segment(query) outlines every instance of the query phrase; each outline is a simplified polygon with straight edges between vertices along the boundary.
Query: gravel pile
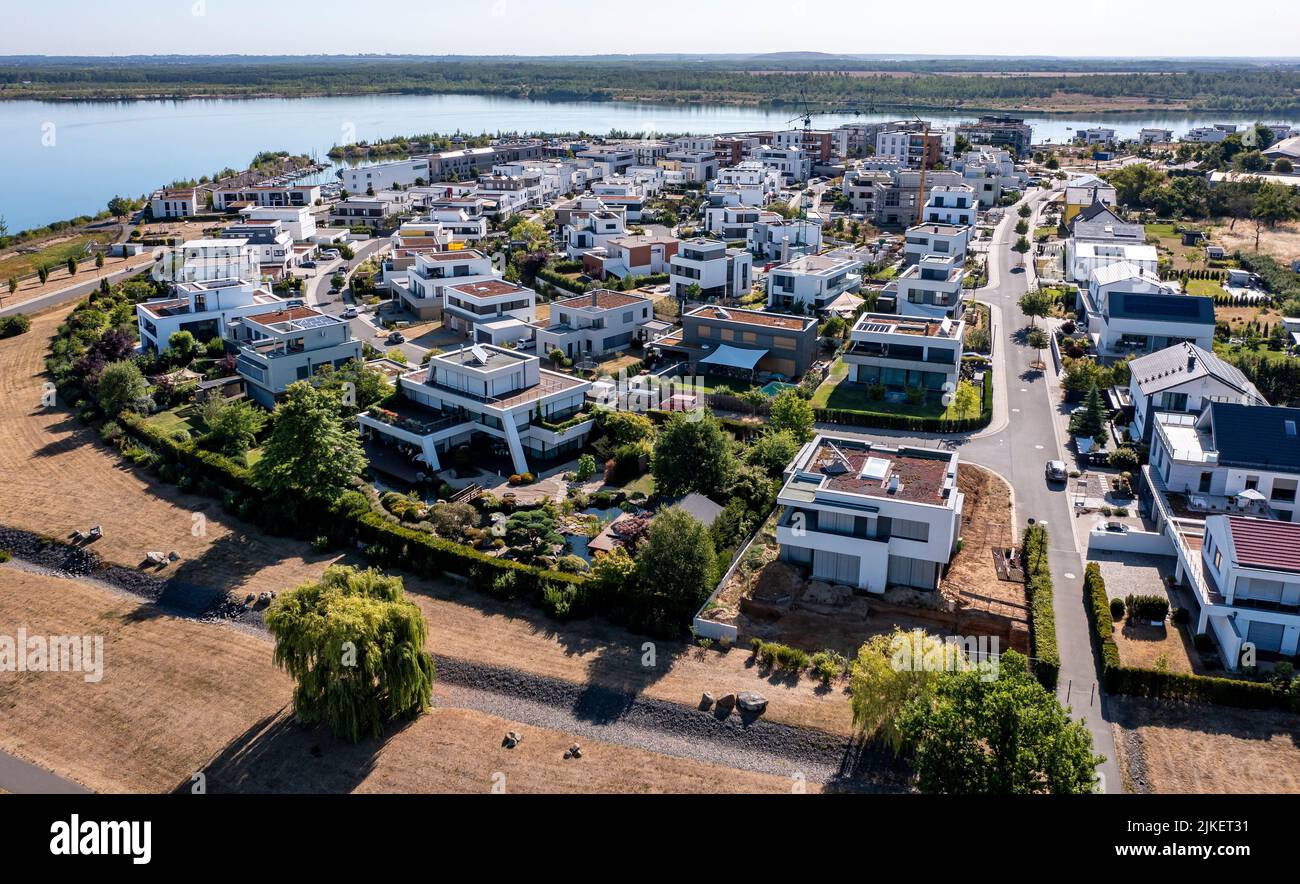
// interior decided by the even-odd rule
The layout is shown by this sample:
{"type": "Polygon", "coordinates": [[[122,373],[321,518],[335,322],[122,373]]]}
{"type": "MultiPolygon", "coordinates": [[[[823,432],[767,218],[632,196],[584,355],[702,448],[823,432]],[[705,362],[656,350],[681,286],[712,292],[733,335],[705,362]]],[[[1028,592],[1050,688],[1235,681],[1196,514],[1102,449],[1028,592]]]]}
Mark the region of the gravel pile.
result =
{"type": "Polygon", "coordinates": [[[157,601],[168,582],[163,577],[116,565],[105,565],[97,554],[91,549],[66,543],[18,529],[0,526],[0,549],[8,549],[16,559],[20,559],[37,570],[54,576],[75,579],[88,579],[151,601],[157,601]]]}

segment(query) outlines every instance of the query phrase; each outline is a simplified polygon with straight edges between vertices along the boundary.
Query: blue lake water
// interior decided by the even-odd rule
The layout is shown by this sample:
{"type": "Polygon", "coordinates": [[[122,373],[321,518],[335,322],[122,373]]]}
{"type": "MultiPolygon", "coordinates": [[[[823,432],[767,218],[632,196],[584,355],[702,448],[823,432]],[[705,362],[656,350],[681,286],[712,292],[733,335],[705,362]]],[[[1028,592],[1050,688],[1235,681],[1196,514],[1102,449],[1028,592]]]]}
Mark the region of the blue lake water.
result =
{"type": "MultiPolygon", "coordinates": [[[[375,96],[272,99],[109,102],[0,101],[0,211],[11,232],[101,210],[114,194],[140,195],[175,180],[209,175],[225,167],[244,168],[259,150],[282,150],[324,157],[331,146],[353,140],[374,140],[398,134],[566,131],[606,134],[611,130],[708,133],[789,127],[790,111],[721,106],[698,106],[597,102],[544,102],[484,96],[375,96]]],[[[1253,118],[1229,115],[1142,114],[1083,117],[1028,117],[1037,140],[1067,141],[1075,128],[1107,124],[1126,137],[1149,125],[1180,131],[1203,124],[1252,122],[1253,118]]],[[[826,115],[815,118],[816,126],[904,117],[904,110],[872,115],[826,115]]],[[[976,115],[921,112],[937,124],[971,119],[976,115]]]]}

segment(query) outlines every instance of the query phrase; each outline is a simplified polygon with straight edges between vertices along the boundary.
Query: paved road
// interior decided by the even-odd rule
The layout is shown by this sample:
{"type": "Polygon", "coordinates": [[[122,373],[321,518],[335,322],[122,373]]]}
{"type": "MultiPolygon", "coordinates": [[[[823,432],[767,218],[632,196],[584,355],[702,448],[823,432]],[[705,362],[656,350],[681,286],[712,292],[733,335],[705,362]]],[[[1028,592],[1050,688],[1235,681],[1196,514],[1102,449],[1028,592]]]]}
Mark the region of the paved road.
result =
{"type": "Polygon", "coordinates": [[[0,317],[21,313],[32,315],[62,304],[83,298],[99,287],[101,278],[107,278],[111,285],[150,268],[151,263],[142,263],[137,266],[100,275],[88,272],[84,281],[63,289],[0,308],[0,317]]]}
{"type": "Polygon", "coordinates": [[[0,752],[0,789],[13,794],[90,794],[90,790],[79,784],[61,777],[51,772],[4,752],[0,752]]]}

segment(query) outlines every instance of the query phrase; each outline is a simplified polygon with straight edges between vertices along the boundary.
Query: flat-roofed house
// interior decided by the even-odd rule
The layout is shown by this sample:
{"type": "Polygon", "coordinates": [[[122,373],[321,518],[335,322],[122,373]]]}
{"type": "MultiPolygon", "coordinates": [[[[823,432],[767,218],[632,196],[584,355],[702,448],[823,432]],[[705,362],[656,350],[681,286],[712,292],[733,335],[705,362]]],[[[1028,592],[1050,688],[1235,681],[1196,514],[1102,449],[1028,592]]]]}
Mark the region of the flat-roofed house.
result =
{"type": "Polygon", "coordinates": [[[233,321],[227,329],[227,335],[238,347],[236,369],[244,381],[247,395],[265,407],[271,410],[290,383],[308,379],[326,365],[339,368],[361,358],[361,342],[352,336],[349,321],[311,308],[286,306],[273,311],[246,314],[233,321]]]}
{"type": "Polygon", "coordinates": [[[816,359],[819,351],[816,318],[710,305],[704,305],[691,310],[682,317],[682,329],[654,341],[654,346],[691,364],[698,373],[726,375],[753,378],[757,372],[767,372],[789,378],[801,376],[816,359]]]}
{"type": "Polygon", "coordinates": [[[769,271],[766,281],[769,307],[785,309],[805,309],[820,313],[829,309],[830,305],[844,294],[858,291],[861,283],[861,263],[855,260],[825,255],[804,255],[769,271]]]}
{"type": "Polygon", "coordinates": [[[557,299],[550,304],[550,325],[536,327],[537,355],[544,356],[557,348],[569,359],[579,360],[604,356],[628,346],[637,336],[638,327],[654,319],[653,303],[649,297],[633,293],[600,289],[575,296],[557,299]]]}
{"type": "Polygon", "coordinates": [[[918,388],[924,390],[928,398],[937,400],[945,393],[953,392],[959,382],[965,326],[963,320],[914,318],[888,314],[864,313],[851,329],[851,342],[842,358],[850,367],[850,377],[858,383],[883,386],[887,391],[897,393],[918,388]]]}
{"type": "Polygon", "coordinates": [[[777,503],[784,508],[776,529],[780,560],[806,569],[812,579],[843,585],[881,595],[891,586],[934,591],[960,540],[964,498],[957,485],[958,455],[955,451],[905,447],[890,448],[853,438],[820,435],[802,447],[787,469],[777,503]]]}

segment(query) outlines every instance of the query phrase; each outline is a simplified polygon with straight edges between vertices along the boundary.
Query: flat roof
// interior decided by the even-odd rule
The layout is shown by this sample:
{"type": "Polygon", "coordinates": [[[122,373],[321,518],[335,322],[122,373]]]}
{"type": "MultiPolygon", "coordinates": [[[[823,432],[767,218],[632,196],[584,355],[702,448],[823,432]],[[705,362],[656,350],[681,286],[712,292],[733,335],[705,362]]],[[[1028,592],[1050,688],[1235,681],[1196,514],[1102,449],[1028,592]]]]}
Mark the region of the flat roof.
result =
{"type": "Polygon", "coordinates": [[[901,334],[925,337],[952,338],[958,336],[963,326],[963,320],[943,320],[909,317],[893,314],[863,313],[854,327],[854,331],[901,334]]]}
{"type": "Polygon", "coordinates": [[[464,294],[481,297],[487,297],[522,292],[530,290],[518,285],[501,280],[493,279],[450,286],[456,291],[464,294]]]}
{"type": "Polygon", "coordinates": [[[615,309],[648,302],[649,298],[645,296],[605,289],[599,289],[579,295],[556,300],[552,305],[581,309],[585,308],[606,309],[615,309]]]}
{"type": "Polygon", "coordinates": [[[820,476],[817,487],[834,492],[946,506],[951,500],[956,477],[949,483],[948,474],[951,468],[955,469],[955,454],[936,450],[880,447],[868,442],[840,437],[819,436],[806,460],[796,474],[820,476]]]}
{"type": "Polygon", "coordinates": [[[686,315],[692,317],[796,331],[804,331],[811,325],[816,326],[816,318],[805,317],[736,308],[725,308],[712,305],[705,305],[689,311],[686,315]]]}

